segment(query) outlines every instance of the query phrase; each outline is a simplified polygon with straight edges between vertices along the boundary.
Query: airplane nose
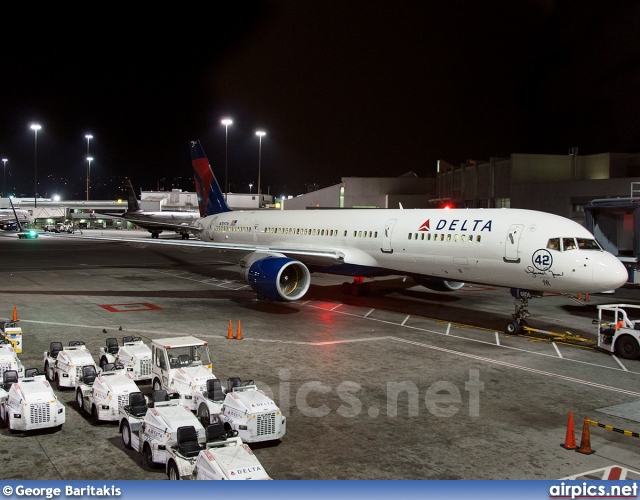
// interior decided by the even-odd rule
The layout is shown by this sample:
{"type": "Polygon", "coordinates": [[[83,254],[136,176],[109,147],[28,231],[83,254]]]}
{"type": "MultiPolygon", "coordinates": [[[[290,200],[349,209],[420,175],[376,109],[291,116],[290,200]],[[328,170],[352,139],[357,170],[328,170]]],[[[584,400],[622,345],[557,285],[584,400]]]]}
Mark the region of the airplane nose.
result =
{"type": "Polygon", "coordinates": [[[628,280],[628,274],[626,269],[617,257],[605,251],[605,255],[596,260],[593,269],[593,283],[595,288],[599,291],[607,291],[616,289],[624,285],[628,280]]]}

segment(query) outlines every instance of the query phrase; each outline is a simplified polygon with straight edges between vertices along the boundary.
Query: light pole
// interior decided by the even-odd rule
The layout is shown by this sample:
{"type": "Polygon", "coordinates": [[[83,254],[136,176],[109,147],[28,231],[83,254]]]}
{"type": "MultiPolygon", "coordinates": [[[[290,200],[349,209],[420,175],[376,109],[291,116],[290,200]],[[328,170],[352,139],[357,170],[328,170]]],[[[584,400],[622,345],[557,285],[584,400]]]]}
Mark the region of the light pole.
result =
{"type": "Polygon", "coordinates": [[[86,182],[87,186],[86,190],[87,202],[89,199],[89,178],[90,162],[89,158],[90,152],[89,144],[90,146],[90,140],[94,137],[90,134],[86,134],[85,137],[87,140],[87,160],[89,161],[89,165],[87,169],[87,177],[86,182]]]}
{"type": "Polygon", "coordinates": [[[93,157],[88,156],[87,159],[88,163],[87,174],[86,188],[87,196],[87,201],[89,201],[89,196],[90,168],[91,161],[93,160],[93,157]]]}
{"type": "Polygon", "coordinates": [[[225,127],[225,176],[224,191],[225,201],[227,200],[228,186],[227,179],[228,147],[228,126],[234,122],[229,118],[225,118],[220,121],[225,127]]]}
{"type": "Polygon", "coordinates": [[[34,177],[35,181],[34,190],[34,208],[37,208],[37,136],[38,132],[42,127],[38,124],[33,124],[29,127],[34,131],[35,141],[35,145],[34,150],[35,148],[34,163],[34,177]]]}
{"type": "Polygon", "coordinates": [[[8,160],[9,159],[4,158],[2,159],[3,165],[4,174],[3,177],[3,189],[2,194],[3,198],[5,196],[6,186],[6,164],[8,160]]]}
{"type": "Polygon", "coordinates": [[[262,204],[261,201],[261,183],[260,185],[261,177],[261,147],[262,137],[266,135],[266,132],[259,130],[255,132],[258,137],[259,135],[259,164],[258,179],[257,190],[259,198],[259,207],[260,209],[262,204]]]}
{"type": "Polygon", "coordinates": [[[249,185],[250,191],[250,195],[252,191],[251,192],[253,185],[253,183],[250,183],[249,185]]]}

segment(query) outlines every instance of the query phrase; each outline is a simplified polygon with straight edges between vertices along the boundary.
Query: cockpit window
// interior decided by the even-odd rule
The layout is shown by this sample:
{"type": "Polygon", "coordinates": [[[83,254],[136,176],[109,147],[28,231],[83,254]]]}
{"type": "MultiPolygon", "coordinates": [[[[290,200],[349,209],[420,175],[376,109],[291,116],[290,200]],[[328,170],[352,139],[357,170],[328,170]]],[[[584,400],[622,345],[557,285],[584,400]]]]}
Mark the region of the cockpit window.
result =
{"type": "Polygon", "coordinates": [[[560,239],[558,238],[553,238],[548,240],[547,249],[558,250],[560,250],[560,239]]]}
{"type": "Polygon", "coordinates": [[[595,239],[577,238],[578,248],[584,250],[601,250],[601,248],[597,241],[595,239]]]}
{"type": "Polygon", "coordinates": [[[563,250],[566,251],[570,250],[575,249],[577,248],[575,239],[573,238],[564,238],[562,239],[563,245],[563,250]]]}

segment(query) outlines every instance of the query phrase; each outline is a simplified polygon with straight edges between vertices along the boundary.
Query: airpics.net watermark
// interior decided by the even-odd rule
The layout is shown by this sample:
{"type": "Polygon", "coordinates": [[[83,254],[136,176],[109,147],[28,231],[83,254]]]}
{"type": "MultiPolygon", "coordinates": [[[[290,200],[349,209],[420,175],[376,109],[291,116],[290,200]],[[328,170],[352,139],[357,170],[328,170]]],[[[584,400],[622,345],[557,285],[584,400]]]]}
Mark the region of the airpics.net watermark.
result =
{"type": "Polygon", "coordinates": [[[462,407],[467,406],[469,417],[479,417],[480,407],[480,394],[484,389],[484,383],[480,381],[480,374],[478,369],[469,369],[468,378],[462,389],[452,382],[442,380],[433,382],[426,389],[418,387],[413,381],[387,381],[385,385],[386,401],[385,405],[363,404],[364,390],[361,384],[353,381],[342,381],[335,388],[321,381],[306,381],[293,390],[290,369],[280,369],[278,391],[273,391],[271,387],[261,382],[256,383],[257,387],[274,400],[284,415],[290,415],[293,407],[306,417],[318,418],[330,415],[333,411],[340,416],[347,418],[362,416],[365,411],[368,417],[375,418],[379,416],[394,417],[417,417],[424,408],[435,417],[451,417],[459,413],[462,407]],[[334,398],[339,397],[340,404],[333,408],[323,401],[334,398]]]}

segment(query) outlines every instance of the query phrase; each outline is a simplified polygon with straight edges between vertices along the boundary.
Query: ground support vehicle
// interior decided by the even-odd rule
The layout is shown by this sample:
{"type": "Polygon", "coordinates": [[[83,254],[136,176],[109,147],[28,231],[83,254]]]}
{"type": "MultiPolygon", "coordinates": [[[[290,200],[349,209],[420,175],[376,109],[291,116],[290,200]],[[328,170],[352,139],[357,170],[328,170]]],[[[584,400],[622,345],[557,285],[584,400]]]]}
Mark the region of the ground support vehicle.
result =
{"type": "Polygon", "coordinates": [[[197,408],[194,398],[196,394],[206,391],[207,380],[215,378],[212,372],[212,365],[209,354],[208,343],[192,336],[182,336],[184,337],[166,338],[153,340],[151,344],[153,369],[153,390],[163,389],[170,393],[177,393],[182,404],[195,412],[197,408]]]}
{"type": "Polygon", "coordinates": [[[177,434],[177,443],[167,448],[168,458],[166,464],[166,470],[169,480],[187,479],[192,480],[235,480],[270,479],[264,468],[248,445],[244,444],[235,432],[227,433],[220,421],[205,428],[206,442],[203,446],[198,442],[196,430],[192,426],[179,428],[177,434]]]}
{"type": "Polygon", "coordinates": [[[598,346],[603,349],[614,353],[621,358],[630,359],[639,359],[640,355],[640,305],[622,304],[610,304],[606,305],[598,305],[598,319],[593,322],[598,325],[598,346]],[[639,319],[634,320],[630,319],[628,315],[630,313],[634,315],[639,319]]]}
{"type": "Polygon", "coordinates": [[[20,361],[14,348],[10,341],[3,338],[0,342],[0,381],[4,371],[13,370],[17,372],[20,379],[24,376],[24,368],[21,361],[20,361]]]}
{"type": "Polygon", "coordinates": [[[69,346],[63,347],[59,352],[56,348],[61,346],[61,343],[57,342],[52,343],[49,351],[45,351],[44,356],[45,373],[49,381],[56,381],[59,389],[68,388],[75,388],[82,374],[83,366],[93,366],[97,370],[97,366],[92,356],[82,341],[70,341],[69,346]]]}
{"type": "Polygon", "coordinates": [[[255,386],[252,381],[242,382],[238,377],[228,378],[226,392],[221,389],[219,379],[212,379],[207,381],[207,391],[195,393],[194,399],[198,416],[204,426],[214,422],[219,416],[224,422],[225,431],[236,431],[241,439],[245,442],[251,443],[281,439],[286,431],[286,419],[275,402],[255,386]]]}
{"type": "Polygon", "coordinates": [[[117,338],[107,338],[105,347],[100,347],[99,362],[101,367],[108,363],[122,364],[129,375],[137,382],[150,382],[152,377],[152,372],[151,349],[142,341],[140,337],[125,336],[122,341],[122,345],[118,345],[117,338]]]}
{"type": "Polygon", "coordinates": [[[19,379],[16,370],[4,371],[2,388],[0,388],[0,419],[4,421],[11,433],[38,430],[50,428],[60,429],[65,421],[65,407],[58,399],[51,386],[44,375],[36,375],[19,379]]]}
{"type": "Polygon", "coordinates": [[[165,464],[168,456],[167,447],[174,445],[177,440],[177,429],[186,426],[193,426],[196,431],[198,441],[203,444],[205,440],[205,430],[195,415],[187,408],[181,404],[179,399],[172,397],[166,398],[167,392],[163,390],[154,391],[153,400],[153,405],[145,411],[142,402],[145,396],[140,392],[130,394],[129,404],[121,408],[119,428],[122,435],[122,440],[125,447],[144,454],[147,464],[151,467],[156,467],[160,464],[165,464]]]}
{"type": "Polygon", "coordinates": [[[76,401],[79,407],[90,413],[96,422],[105,421],[120,421],[120,409],[127,405],[129,401],[129,394],[140,391],[130,375],[122,368],[112,370],[114,364],[106,364],[101,373],[97,373],[95,367],[88,365],[83,367],[83,372],[76,387],[76,401]]]}
{"type": "Polygon", "coordinates": [[[17,321],[7,321],[0,323],[0,328],[5,339],[11,342],[17,354],[22,354],[22,330],[17,321]]]}

